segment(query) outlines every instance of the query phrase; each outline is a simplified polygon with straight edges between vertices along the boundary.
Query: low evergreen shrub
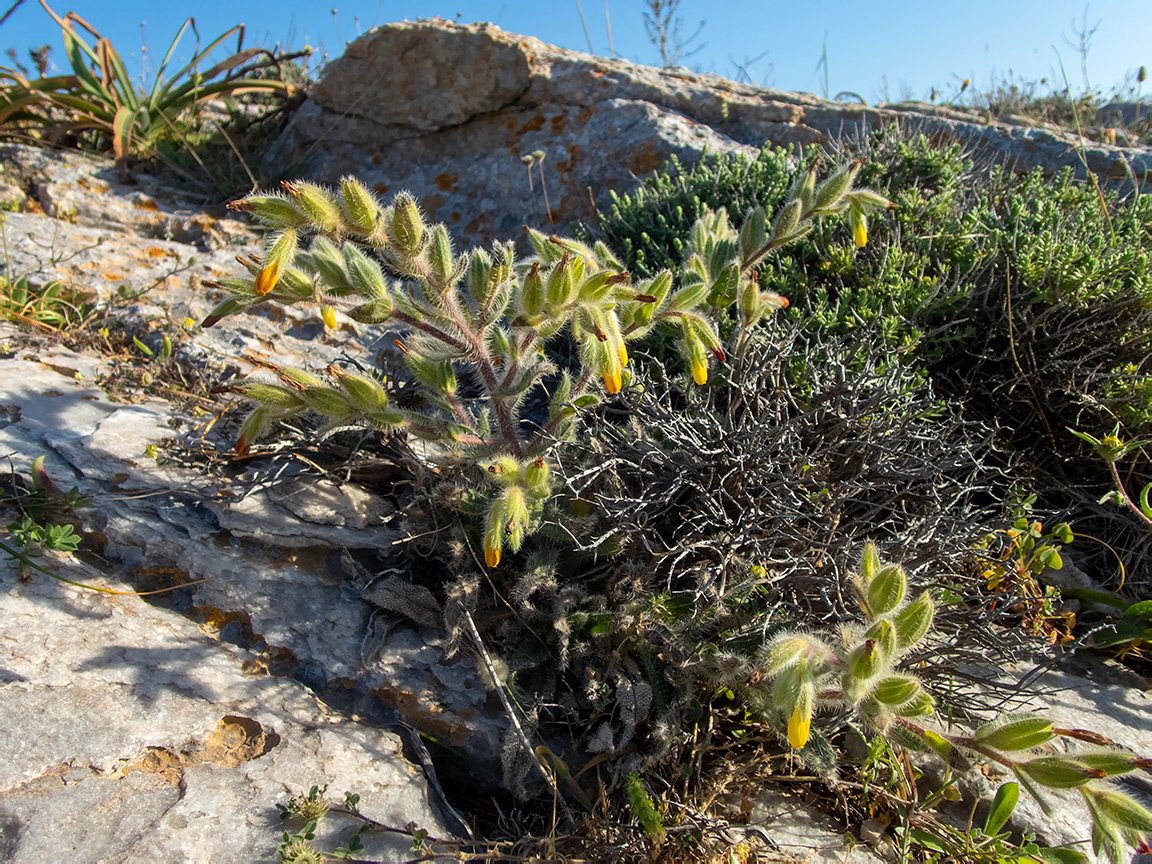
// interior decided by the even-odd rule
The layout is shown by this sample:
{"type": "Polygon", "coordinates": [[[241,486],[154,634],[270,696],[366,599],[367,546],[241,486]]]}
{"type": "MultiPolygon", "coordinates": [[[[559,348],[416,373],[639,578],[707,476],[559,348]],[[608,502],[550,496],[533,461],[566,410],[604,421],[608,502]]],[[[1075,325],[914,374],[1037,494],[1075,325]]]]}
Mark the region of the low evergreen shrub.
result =
{"type": "MultiPolygon", "coordinates": [[[[1152,267],[1152,197],[1081,182],[1070,169],[1048,178],[1038,169],[1019,175],[1002,166],[977,165],[960,146],[902,134],[894,126],[862,140],[841,143],[839,157],[863,160],[858,182],[873,186],[897,206],[868,227],[879,242],[858,248],[851,232],[829,222],[759,268],[759,284],[790,301],[784,316],[797,327],[832,338],[873,330],[881,333],[880,353],[905,350],[938,397],[953,402],[966,418],[1000,428],[1002,446],[1022,455],[1020,481],[1041,492],[1040,509],[1060,510],[1115,547],[1128,563],[1130,584],[1152,589],[1149,537],[1093,503],[1112,484],[1092,455],[1068,430],[1107,431],[1118,421],[1127,438],[1146,438],[1152,426],[1152,267]]],[[[737,218],[752,202],[771,208],[816,158],[767,146],[754,162],[738,157],[706,158],[690,171],[675,163],[634,195],[617,198],[597,228],[637,273],[681,258],[681,237],[701,209],[725,207],[737,218]]],[[[1131,484],[1139,488],[1152,479],[1152,463],[1139,455],[1128,464],[1131,484]]],[[[1107,552],[1099,551],[1092,560],[1111,571],[1107,552]]]]}

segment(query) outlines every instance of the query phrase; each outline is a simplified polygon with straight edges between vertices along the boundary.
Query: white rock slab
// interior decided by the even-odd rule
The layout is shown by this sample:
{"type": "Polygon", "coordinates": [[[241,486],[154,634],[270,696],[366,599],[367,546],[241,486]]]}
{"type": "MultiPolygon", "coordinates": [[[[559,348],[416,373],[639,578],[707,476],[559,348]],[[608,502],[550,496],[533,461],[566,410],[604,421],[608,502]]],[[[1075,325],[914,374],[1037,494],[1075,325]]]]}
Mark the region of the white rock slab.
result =
{"type": "MultiPolygon", "coordinates": [[[[400,828],[414,820],[436,836],[448,836],[419,771],[403,758],[398,736],[330,713],[301,683],[245,673],[252,654],[209,638],[193,621],[134,597],[100,594],[72,587],[38,574],[28,583],[19,582],[13,562],[0,563],[0,857],[15,862],[114,860],[118,862],[272,862],[283,829],[274,804],[316,785],[328,785],[334,802],[349,790],[361,795],[361,810],[372,818],[400,828]]],[[[68,560],[54,558],[45,563],[71,578],[128,589],[68,560]]],[[[397,861],[411,856],[403,837],[375,835],[373,854],[397,861]]],[[[334,848],[352,832],[351,820],[325,818],[318,839],[334,848]]]]}

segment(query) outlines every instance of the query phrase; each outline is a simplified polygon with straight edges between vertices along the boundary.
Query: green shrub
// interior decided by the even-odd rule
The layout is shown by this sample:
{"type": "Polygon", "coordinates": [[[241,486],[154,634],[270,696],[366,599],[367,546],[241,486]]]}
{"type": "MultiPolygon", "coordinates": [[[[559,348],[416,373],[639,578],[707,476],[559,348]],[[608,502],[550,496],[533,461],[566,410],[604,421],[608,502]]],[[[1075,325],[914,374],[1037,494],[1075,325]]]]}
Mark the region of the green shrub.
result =
{"type": "Polygon", "coordinates": [[[289,95],[293,88],[278,77],[261,77],[261,73],[287,59],[258,48],[242,49],[244,25],[231,28],[202,49],[198,45],[190,60],[175,72],[167,71],[183,36],[194,23],[189,17],[171,42],[148,92],[136,86],[117,49],[90,24],[71,11],[61,18],[43,1],[41,5],[61,28],[71,74],[27,80],[21,68],[0,67],[0,125],[7,134],[30,135],[57,144],[65,135],[88,141],[101,149],[110,149],[121,166],[127,159],[153,155],[162,139],[181,138],[181,128],[191,114],[211,103],[225,103],[235,108],[237,98],[252,94],[281,97],[289,95]],[[239,34],[236,52],[202,71],[201,67],[232,34],[239,34]],[[78,30],[96,38],[92,46],[78,30]]]}
{"type": "MultiPolygon", "coordinates": [[[[360,323],[403,325],[403,361],[423,400],[400,402],[379,377],[330,366],[329,378],[274,365],[231,388],[254,403],[235,448],[242,454],[281,420],[311,412],[324,418],[328,432],[356,425],[435,440],[445,446],[436,468],[415,478],[408,529],[451,556],[441,591],[453,646],[473,642],[514,720],[502,762],[508,787],[524,794],[529,770],[586,804],[587,796],[547,730],[555,722],[580,736],[567,758],[609,760],[618,778],[663,766],[724,689],[742,697],[747,723],[766,723],[817,771],[835,770],[831,741],[812,723],[815,708],[838,706],[908,747],[923,747],[948,759],[961,750],[1019,770],[1022,783],[1077,785],[1104,771],[1079,762],[1035,763],[1002,755],[1052,739],[1049,725],[1029,719],[1024,739],[1003,724],[979,727],[972,736],[932,731],[911,718],[933,711],[934,698],[904,667],[920,658],[920,641],[974,615],[954,591],[938,616],[928,595],[911,603],[903,570],[881,566],[876,548],[868,545],[859,580],[850,582],[846,557],[870,535],[914,565],[930,564],[962,582],[958,563],[1002,493],[1003,475],[989,463],[990,433],[935,396],[914,320],[905,334],[851,318],[847,305],[813,304],[787,321],[768,313],[786,304],[763,284],[786,271],[770,267],[783,245],[798,251],[783,261],[822,261],[840,245],[844,268],[838,285],[874,258],[867,250],[868,216],[889,205],[880,193],[852,186],[868,163],[856,159],[817,184],[815,161],[791,174],[772,211],[757,205],[733,228],[724,209],[702,209],[683,237],[677,264],[633,283],[609,248],[529,232],[533,258],[517,263],[511,244],[457,254],[444,225],[429,225],[406,192],[384,208],[351,177],[335,193],[304,181],[284,184],[284,194],[248,196],[232,208],[253,213],[272,229],[263,258],[248,261],[249,276],[216,284],[232,292],[203,323],[267,304],[315,304],[330,328],[339,309],[360,323]],[[866,621],[847,628],[842,646],[796,627],[832,615],[853,583],[866,621]],[[662,327],[679,339],[675,357],[643,357],[641,337],[662,327]],[[542,349],[565,335],[577,347],[569,363],[560,367],[542,349]],[[835,225],[846,214],[852,246],[841,243],[835,225]]],[[[1136,842],[1152,818],[1128,799],[1090,790],[1085,793],[1106,843],[1136,842]]],[[[666,835],[639,773],[621,787],[652,842],[666,835]]],[[[954,162],[907,152],[923,177],[946,183],[954,162]]],[[[1139,767],[1134,759],[1118,759],[1115,774],[1139,767]]]]}
{"type": "MultiPolygon", "coordinates": [[[[897,207],[872,227],[879,243],[858,249],[850,232],[829,222],[759,268],[759,285],[789,300],[785,316],[793,325],[834,339],[874,331],[881,335],[880,351],[906,350],[939,397],[954,400],[968,418],[1001,428],[1002,444],[1028,458],[1025,482],[1046,490],[1043,508],[1073,508],[1066,516],[1091,520],[1090,529],[1130,557],[1143,583],[1147,547],[1133,541],[1128,527],[1103,515],[1089,502],[1111,483],[1066,427],[1103,431],[1119,420],[1130,437],[1147,437],[1152,419],[1152,271],[1152,197],[1128,195],[1077,180],[1069,169],[1049,178],[1038,170],[1019,175],[998,166],[976,166],[959,145],[903,136],[893,128],[843,147],[841,157],[863,159],[858,182],[874,186],[897,207]]],[[[689,172],[675,163],[635,194],[616,200],[598,228],[639,273],[653,261],[677,260],[682,254],[678,241],[700,208],[724,206],[738,216],[750,202],[776,200],[813,159],[793,160],[787,150],[766,148],[754,163],[735,156],[704,160],[689,172]]],[[[1148,460],[1137,459],[1130,466],[1139,487],[1152,479],[1148,460]]]]}

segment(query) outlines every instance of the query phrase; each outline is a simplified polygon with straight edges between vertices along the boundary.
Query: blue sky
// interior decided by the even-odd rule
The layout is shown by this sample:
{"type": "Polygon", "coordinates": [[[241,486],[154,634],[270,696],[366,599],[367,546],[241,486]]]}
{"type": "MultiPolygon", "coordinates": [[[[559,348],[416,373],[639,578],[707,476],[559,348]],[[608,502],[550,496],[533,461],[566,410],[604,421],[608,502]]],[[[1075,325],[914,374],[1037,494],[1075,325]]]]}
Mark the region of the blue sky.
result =
{"type": "MultiPolygon", "coordinates": [[[[1063,85],[1059,60],[1075,92],[1085,89],[1075,30],[1096,25],[1087,59],[1088,85],[1110,92],[1145,63],[1152,68],[1152,4],[1145,0],[1098,0],[1086,7],[1082,0],[960,0],[933,2],[822,0],[808,3],[741,0],[681,0],[679,11],[685,37],[705,22],[696,44],[704,47],[682,63],[692,68],[737,78],[739,64],[747,67],[754,83],[821,94],[824,84],[819,65],[826,46],[828,92],[853,91],[871,103],[886,99],[925,98],[932,87],[953,96],[963,78],[971,78],[975,88],[986,89],[1008,77],[1063,85]]],[[[533,36],[564,47],[587,51],[588,43],[575,0],[336,0],[335,4],[300,0],[201,0],[197,4],[159,0],[58,0],[51,4],[59,14],[73,10],[111,39],[133,72],[141,68],[142,44],[161,58],[183,20],[193,9],[201,36],[208,41],[239,22],[247,24],[247,45],[313,46],[335,58],[346,42],[376,23],[439,15],[464,22],[491,21],[505,30],[533,36]]],[[[618,56],[644,63],[658,64],[659,55],[646,37],[642,21],[643,0],[580,0],[594,53],[609,54],[605,6],[611,22],[612,46],[618,56]]],[[[0,51],[15,47],[23,61],[27,48],[47,42],[57,45],[53,58],[57,73],[65,65],[57,27],[35,0],[27,0],[0,28],[0,51]]],[[[194,40],[187,36],[179,53],[190,55],[194,40]]],[[[12,3],[2,0],[0,13],[12,3]]],[[[1152,81],[1143,90],[1152,94],[1152,81]]]]}

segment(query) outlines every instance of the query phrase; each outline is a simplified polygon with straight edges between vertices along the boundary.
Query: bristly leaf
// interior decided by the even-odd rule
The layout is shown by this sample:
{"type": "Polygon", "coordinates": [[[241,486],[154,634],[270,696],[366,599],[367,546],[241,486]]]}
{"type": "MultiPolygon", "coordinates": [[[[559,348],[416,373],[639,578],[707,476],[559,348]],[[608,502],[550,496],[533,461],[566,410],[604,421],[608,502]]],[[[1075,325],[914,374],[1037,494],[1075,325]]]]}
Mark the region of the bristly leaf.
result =
{"type": "Polygon", "coordinates": [[[1033,714],[1012,713],[988,723],[976,730],[972,737],[983,745],[994,749],[1012,751],[1031,749],[1052,740],[1055,736],[1051,723],[1047,718],[1033,714]]]}

